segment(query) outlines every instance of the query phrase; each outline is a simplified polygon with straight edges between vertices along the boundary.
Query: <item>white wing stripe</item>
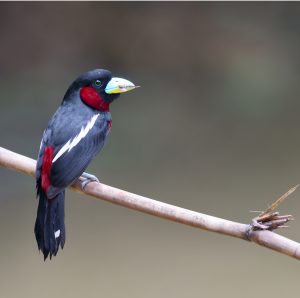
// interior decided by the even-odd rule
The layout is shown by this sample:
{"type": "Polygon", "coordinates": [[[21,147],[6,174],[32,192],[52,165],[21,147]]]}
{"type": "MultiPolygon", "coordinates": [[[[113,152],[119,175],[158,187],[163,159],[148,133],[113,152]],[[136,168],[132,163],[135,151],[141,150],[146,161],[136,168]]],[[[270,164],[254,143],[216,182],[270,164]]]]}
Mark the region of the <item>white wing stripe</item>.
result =
{"type": "Polygon", "coordinates": [[[81,130],[79,134],[73,138],[73,140],[70,139],[58,152],[54,158],[52,162],[53,163],[67,151],[70,152],[70,150],[78,144],[88,133],[91,130],[95,123],[99,115],[100,114],[95,114],[88,122],[86,126],[81,128],[81,130]]]}

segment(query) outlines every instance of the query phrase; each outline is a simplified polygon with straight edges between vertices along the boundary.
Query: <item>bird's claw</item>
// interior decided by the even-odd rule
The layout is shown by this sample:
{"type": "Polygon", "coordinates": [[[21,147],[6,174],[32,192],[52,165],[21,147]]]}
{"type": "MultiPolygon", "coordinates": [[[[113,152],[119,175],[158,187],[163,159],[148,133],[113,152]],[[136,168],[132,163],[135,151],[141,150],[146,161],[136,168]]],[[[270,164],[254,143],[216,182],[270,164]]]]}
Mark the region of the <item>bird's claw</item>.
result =
{"type": "Polygon", "coordinates": [[[81,180],[81,186],[82,190],[85,190],[85,188],[89,183],[94,182],[98,182],[99,184],[99,179],[94,175],[84,172],[83,172],[81,176],[81,178],[84,178],[82,179],[81,180]]]}

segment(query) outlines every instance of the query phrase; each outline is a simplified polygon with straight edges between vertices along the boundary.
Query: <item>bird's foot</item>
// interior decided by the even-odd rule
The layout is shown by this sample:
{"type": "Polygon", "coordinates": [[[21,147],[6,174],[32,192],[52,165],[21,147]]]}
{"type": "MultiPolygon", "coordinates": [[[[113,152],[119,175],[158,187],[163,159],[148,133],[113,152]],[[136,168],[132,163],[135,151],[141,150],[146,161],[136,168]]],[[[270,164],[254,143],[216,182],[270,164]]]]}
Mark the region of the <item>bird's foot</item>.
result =
{"type": "Polygon", "coordinates": [[[99,184],[99,179],[94,175],[84,172],[83,172],[81,176],[82,179],[80,179],[81,181],[81,186],[82,190],[85,190],[86,185],[92,182],[98,182],[99,184]]]}

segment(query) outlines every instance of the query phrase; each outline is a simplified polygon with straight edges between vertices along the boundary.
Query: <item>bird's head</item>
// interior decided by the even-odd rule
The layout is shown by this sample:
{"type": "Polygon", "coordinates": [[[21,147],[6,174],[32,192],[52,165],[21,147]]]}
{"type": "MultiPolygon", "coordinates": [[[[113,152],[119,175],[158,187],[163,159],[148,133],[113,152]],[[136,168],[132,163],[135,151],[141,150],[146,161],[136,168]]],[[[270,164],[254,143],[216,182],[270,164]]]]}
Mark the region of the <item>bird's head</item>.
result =
{"type": "Polygon", "coordinates": [[[70,87],[65,97],[66,100],[68,96],[73,91],[79,90],[80,97],[83,102],[93,108],[104,111],[109,109],[109,104],[117,98],[118,98],[120,94],[134,89],[138,87],[131,82],[123,78],[113,77],[110,71],[102,69],[94,69],[96,70],[89,71],[79,76],[70,87]]]}

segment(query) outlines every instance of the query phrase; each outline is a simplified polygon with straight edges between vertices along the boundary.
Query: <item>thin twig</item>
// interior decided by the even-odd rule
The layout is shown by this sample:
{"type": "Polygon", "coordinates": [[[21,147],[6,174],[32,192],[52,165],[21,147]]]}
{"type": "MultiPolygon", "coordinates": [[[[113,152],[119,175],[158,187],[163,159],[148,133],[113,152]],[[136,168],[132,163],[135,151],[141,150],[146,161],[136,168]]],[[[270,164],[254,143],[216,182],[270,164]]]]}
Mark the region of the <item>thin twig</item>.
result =
{"type": "MultiPolygon", "coordinates": [[[[252,229],[250,225],[235,222],[204,214],[161,202],[112,187],[107,185],[94,182],[87,185],[83,192],[80,186],[80,178],[71,188],[72,190],[83,193],[87,195],[132,209],[169,220],[206,230],[254,242],[260,245],[300,260],[300,243],[294,241],[270,231],[264,230],[260,230],[256,231],[252,229]]],[[[20,172],[34,177],[36,161],[30,158],[21,155],[0,147],[0,165],[6,168],[20,172]]]]}
{"type": "Polygon", "coordinates": [[[272,202],[271,206],[266,209],[260,216],[261,218],[263,215],[270,214],[284,201],[284,200],[296,190],[299,186],[299,184],[290,189],[284,194],[273,203],[272,202]]]}

